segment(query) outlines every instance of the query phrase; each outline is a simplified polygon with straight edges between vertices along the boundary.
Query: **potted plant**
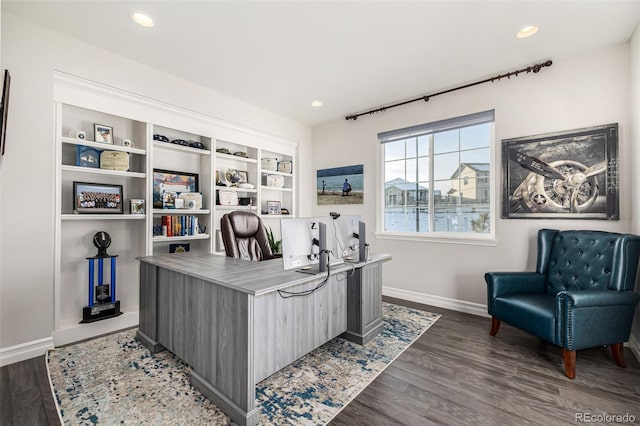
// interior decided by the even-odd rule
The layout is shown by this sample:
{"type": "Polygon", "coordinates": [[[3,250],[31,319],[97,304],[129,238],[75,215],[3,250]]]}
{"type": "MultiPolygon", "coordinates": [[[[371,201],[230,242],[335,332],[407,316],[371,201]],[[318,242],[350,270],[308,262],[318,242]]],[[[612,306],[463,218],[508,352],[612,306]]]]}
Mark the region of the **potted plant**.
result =
{"type": "Polygon", "coordinates": [[[275,257],[282,257],[282,240],[278,240],[276,241],[272,230],[270,226],[267,231],[268,242],[274,256],[275,257]]]}

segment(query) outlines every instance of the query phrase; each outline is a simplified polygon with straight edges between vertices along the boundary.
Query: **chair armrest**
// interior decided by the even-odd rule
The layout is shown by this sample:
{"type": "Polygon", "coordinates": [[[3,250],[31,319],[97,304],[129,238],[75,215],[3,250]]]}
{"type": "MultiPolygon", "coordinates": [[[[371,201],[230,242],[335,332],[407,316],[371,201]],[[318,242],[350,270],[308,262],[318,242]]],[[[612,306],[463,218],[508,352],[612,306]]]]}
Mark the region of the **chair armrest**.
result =
{"type": "Polygon", "coordinates": [[[493,315],[493,302],[496,297],[512,294],[531,294],[544,292],[545,284],[545,276],[534,272],[489,272],[485,274],[485,280],[487,284],[487,307],[489,315],[493,315]]]}
{"type": "Polygon", "coordinates": [[[569,290],[558,293],[557,298],[568,298],[572,304],[574,308],[601,306],[630,305],[636,305],[640,300],[640,295],[632,291],[597,290],[569,290]]]}
{"type": "Polygon", "coordinates": [[[504,295],[511,294],[519,294],[540,293],[544,292],[545,284],[545,276],[534,272],[489,272],[485,274],[485,280],[489,287],[489,292],[493,298],[504,295]]]}

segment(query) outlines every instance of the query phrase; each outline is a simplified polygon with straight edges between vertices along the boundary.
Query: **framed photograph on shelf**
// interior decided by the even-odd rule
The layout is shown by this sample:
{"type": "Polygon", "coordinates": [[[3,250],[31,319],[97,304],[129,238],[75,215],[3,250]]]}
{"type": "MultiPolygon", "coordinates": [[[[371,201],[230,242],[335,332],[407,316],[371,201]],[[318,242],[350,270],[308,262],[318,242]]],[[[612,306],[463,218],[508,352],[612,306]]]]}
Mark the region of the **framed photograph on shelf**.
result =
{"type": "Polygon", "coordinates": [[[238,182],[236,183],[248,183],[248,175],[247,171],[245,171],[237,170],[236,172],[239,178],[238,182]]]}
{"type": "Polygon", "coordinates": [[[163,208],[163,194],[165,191],[177,193],[190,192],[199,192],[198,174],[194,173],[183,172],[159,169],[154,169],[153,174],[153,208],[163,208]]]}
{"type": "Polygon", "coordinates": [[[94,124],[94,138],[95,142],[109,144],[114,144],[113,133],[113,129],[112,127],[99,124],[94,124]]]}
{"type": "Polygon", "coordinates": [[[112,214],[123,214],[123,185],[81,182],[73,181],[73,209],[75,213],[112,214]]]}
{"type": "Polygon", "coordinates": [[[281,202],[279,201],[267,201],[267,211],[269,215],[279,215],[282,213],[281,208],[281,202]]]}

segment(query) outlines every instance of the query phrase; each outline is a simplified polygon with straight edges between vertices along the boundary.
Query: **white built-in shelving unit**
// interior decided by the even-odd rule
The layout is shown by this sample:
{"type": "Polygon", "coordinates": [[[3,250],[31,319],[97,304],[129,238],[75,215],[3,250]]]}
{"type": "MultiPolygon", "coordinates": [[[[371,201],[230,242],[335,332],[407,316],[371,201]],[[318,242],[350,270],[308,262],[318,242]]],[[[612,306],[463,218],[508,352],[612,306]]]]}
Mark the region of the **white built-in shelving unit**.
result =
{"type": "Polygon", "coordinates": [[[297,143],[268,135],[163,103],[61,73],[55,72],[54,84],[56,164],[55,173],[56,203],[55,236],[54,338],[56,346],[137,325],[138,321],[139,265],[137,257],[170,252],[171,244],[188,245],[190,250],[224,254],[220,236],[220,220],[223,214],[236,210],[251,211],[260,215],[277,237],[280,233],[280,219],[296,216],[296,178],[294,169],[291,174],[261,168],[263,158],[276,158],[280,161],[290,161],[296,166],[297,143]],[[95,255],[97,250],[92,243],[92,236],[99,231],[107,231],[113,240],[108,254],[117,254],[117,299],[121,301],[122,316],[87,324],[79,324],[83,307],[88,304],[87,257],[95,255]],[[198,174],[198,192],[202,193],[203,203],[201,210],[177,209],[164,209],[154,203],[154,169],[198,174]],[[121,185],[123,189],[123,214],[79,214],[74,211],[73,182],[121,185]],[[123,152],[129,155],[129,171],[119,171],[79,166],[76,161],[77,148],[85,146],[100,151],[106,150],[123,152]],[[158,234],[163,216],[183,216],[197,216],[202,232],[192,235],[170,237],[158,234]],[[216,174],[227,174],[230,169],[244,171],[253,188],[223,187],[216,185],[216,174]],[[250,198],[250,205],[225,206],[217,205],[217,192],[222,189],[237,191],[239,198],[250,198]],[[93,124],[113,127],[114,145],[93,141],[93,124]],[[204,149],[153,140],[153,134],[161,134],[171,140],[180,139],[199,142],[204,149]],[[289,215],[267,215],[267,201],[277,201],[289,211],[289,215]],[[131,199],[145,199],[145,214],[130,214],[128,205],[131,199]],[[285,185],[281,188],[266,186],[266,178],[269,174],[283,176],[285,185]],[[84,130],[87,136],[84,140],[70,137],[70,130],[84,130]],[[226,148],[230,153],[242,152],[245,156],[215,152],[220,148],[226,148]],[[133,147],[122,146],[122,139],[132,140],[133,147]]]}

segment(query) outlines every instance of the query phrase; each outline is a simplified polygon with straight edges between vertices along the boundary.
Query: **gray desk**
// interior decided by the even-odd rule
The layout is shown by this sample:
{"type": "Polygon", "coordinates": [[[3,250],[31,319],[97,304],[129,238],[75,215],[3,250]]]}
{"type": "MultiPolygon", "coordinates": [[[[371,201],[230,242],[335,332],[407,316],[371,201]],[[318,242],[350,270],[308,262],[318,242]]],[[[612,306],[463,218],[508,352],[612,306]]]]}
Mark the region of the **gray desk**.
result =
{"type": "Polygon", "coordinates": [[[256,425],[260,408],[256,406],[255,384],[333,338],[340,335],[359,344],[366,343],[382,329],[381,308],[382,262],[391,260],[389,255],[374,255],[367,263],[344,264],[332,268],[326,285],[308,296],[283,298],[278,291],[298,292],[312,289],[325,279],[326,275],[308,275],[293,271],[283,271],[281,260],[250,262],[215,255],[193,252],[142,257],[140,267],[140,317],[137,338],[152,352],[168,349],[192,367],[191,380],[196,387],[239,425],[256,425]]]}

